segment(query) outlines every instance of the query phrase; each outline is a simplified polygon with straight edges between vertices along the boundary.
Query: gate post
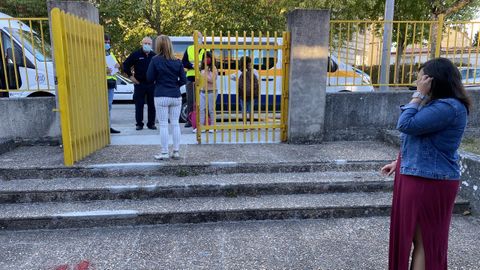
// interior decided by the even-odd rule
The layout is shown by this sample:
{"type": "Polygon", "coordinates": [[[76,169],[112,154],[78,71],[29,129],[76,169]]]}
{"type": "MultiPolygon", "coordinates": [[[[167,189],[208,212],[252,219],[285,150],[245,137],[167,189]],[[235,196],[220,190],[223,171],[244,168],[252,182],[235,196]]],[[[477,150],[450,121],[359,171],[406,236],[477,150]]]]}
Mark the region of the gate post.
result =
{"type": "Polygon", "coordinates": [[[290,40],[291,44],[290,53],[290,61],[289,84],[288,142],[293,143],[317,143],[323,141],[325,120],[326,89],[327,81],[327,68],[328,48],[330,21],[330,10],[314,10],[296,9],[289,13],[287,17],[287,28],[290,33],[290,40]]]}

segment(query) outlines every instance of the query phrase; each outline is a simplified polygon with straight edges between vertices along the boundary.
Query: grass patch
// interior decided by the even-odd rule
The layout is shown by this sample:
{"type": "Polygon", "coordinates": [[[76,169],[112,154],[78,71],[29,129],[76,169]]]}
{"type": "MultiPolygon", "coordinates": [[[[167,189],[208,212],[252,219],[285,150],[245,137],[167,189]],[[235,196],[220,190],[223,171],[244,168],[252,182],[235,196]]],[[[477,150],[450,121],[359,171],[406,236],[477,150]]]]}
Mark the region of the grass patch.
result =
{"type": "Polygon", "coordinates": [[[466,138],[464,139],[463,140],[461,146],[460,146],[462,150],[474,153],[480,155],[480,139],[466,138]]]}

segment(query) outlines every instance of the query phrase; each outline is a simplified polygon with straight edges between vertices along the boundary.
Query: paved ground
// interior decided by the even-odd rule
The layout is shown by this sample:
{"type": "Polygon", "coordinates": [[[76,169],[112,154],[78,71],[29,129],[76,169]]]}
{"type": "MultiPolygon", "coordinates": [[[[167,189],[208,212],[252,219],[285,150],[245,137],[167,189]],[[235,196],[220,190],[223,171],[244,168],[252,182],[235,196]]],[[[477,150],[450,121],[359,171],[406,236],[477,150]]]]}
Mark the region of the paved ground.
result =
{"type": "MultiPolygon", "coordinates": [[[[41,231],[0,231],[0,269],[53,269],[57,270],[76,269],[80,270],[103,269],[385,269],[387,265],[389,219],[385,217],[364,218],[270,221],[228,222],[197,224],[184,224],[132,227],[122,227],[41,231]]],[[[159,151],[157,131],[146,130],[138,131],[134,130],[133,104],[120,104],[115,106],[112,126],[121,130],[121,134],[112,136],[112,144],[79,162],[76,166],[142,166],[146,164],[194,164],[277,163],[309,163],[334,162],[342,164],[348,161],[382,161],[394,159],[399,149],[380,142],[328,142],[318,145],[250,144],[196,145],[190,129],[182,129],[181,161],[156,162],[152,157],[159,151]]],[[[449,269],[477,269],[480,264],[480,221],[478,217],[455,216],[452,224],[449,257],[449,269]]],[[[32,147],[21,147],[0,156],[0,168],[63,168],[63,157],[62,148],[53,146],[36,146],[32,147]]]]}
{"type": "MultiPolygon", "coordinates": [[[[114,104],[112,111],[112,127],[121,131],[121,134],[114,134],[111,138],[111,145],[160,145],[159,130],[148,130],[145,125],[144,130],[136,131],[134,114],[135,114],[134,104],[114,104]]],[[[236,132],[218,131],[213,134],[209,133],[205,133],[201,134],[202,144],[207,144],[215,142],[228,143],[247,143],[251,142],[274,143],[280,142],[280,129],[271,129],[267,132],[264,130],[243,130],[236,132]]],[[[180,123],[182,136],[181,144],[197,144],[196,134],[192,132],[192,128],[185,128],[183,123],[180,123]]],[[[147,119],[147,108],[145,105],[144,112],[144,119],[147,119]]],[[[228,122],[228,119],[224,119],[225,123],[228,122]]],[[[220,121],[216,124],[221,126],[220,121]]],[[[235,122],[235,119],[230,120],[235,122]]],[[[171,136],[170,143],[172,143],[171,136]]],[[[159,127],[157,122],[157,127],[159,127]]]]}
{"type": "MultiPolygon", "coordinates": [[[[334,162],[342,163],[348,161],[378,161],[393,160],[398,153],[398,149],[384,143],[362,141],[358,142],[327,142],[316,145],[266,144],[230,144],[208,145],[180,145],[181,160],[157,161],[152,157],[160,152],[159,146],[153,145],[111,145],[94,153],[76,164],[76,166],[85,166],[102,164],[105,166],[118,165],[140,166],[145,165],[166,164],[170,165],[177,164],[222,164],[249,163],[247,164],[284,163],[293,162],[297,163],[334,162]]],[[[58,146],[34,146],[32,147],[19,147],[12,151],[0,155],[0,168],[12,168],[63,167],[63,149],[58,146]]]]}
{"type": "MultiPolygon", "coordinates": [[[[151,226],[137,227],[99,228],[68,230],[0,232],[0,269],[63,269],[58,267],[69,265],[71,270],[76,265],[81,265],[76,269],[272,269],[386,269],[387,264],[389,219],[385,217],[368,218],[270,221],[241,222],[151,226]]],[[[449,249],[449,269],[477,269],[480,264],[479,234],[480,222],[478,218],[455,216],[452,224],[449,249]]]]}

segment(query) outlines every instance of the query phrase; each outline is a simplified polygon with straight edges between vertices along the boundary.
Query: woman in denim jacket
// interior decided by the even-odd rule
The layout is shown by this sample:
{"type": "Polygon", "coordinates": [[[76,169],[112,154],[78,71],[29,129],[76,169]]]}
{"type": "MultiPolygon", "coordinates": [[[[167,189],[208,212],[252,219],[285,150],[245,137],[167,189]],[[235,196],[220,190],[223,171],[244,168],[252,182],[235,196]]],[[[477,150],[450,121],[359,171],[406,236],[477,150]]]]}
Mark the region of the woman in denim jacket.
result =
{"type": "Polygon", "coordinates": [[[461,82],[461,76],[458,70],[448,59],[438,58],[429,61],[420,67],[417,83],[417,91],[413,95],[410,103],[401,107],[402,111],[397,124],[397,129],[402,132],[402,140],[401,151],[397,160],[383,167],[381,172],[387,175],[395,173],[390,232],[389,261],[389,269],[408,269],[409,258],[413,241],[414,246],[412,256],[411,269],[447,269],[448,234],[454,202],[459,187],[460,171],[458,150],[467,122],[467,117],[471,103],[461,82]]]}

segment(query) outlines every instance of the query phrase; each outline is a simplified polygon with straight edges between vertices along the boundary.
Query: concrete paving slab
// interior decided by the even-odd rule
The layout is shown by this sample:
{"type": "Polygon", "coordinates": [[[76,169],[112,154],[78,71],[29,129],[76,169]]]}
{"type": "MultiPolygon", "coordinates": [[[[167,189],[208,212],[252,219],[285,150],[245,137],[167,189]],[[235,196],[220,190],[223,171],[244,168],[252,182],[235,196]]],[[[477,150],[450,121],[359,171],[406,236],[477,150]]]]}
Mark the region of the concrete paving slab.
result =
{"type": "MultiPolygon", "coordinates": [[[[180,224],[132,227],[23,231],[0,231],[0,269],[16,269],[20,270],[45,269],[52,270],[61,265],[67,265],[72,269],[82,261],[88,261],[91,269],[139,270],[148,269],[180,269],[184,270],[197,269],[243,269],[247,270],[270,269],[387,269],[389,217],[372,217],[368,218],[269,221],[229,222],[198,224],[180,224]]],[[[480,220],[475,217],[454,216],[450,232],[449,251],[449,269],[464,270],[476,269],[480,263],[480,233],[480,220]]]]}
{"type": "MultiPolygon", "coordinates": [[[[299,164],[317,162],[336,162],[340,164],[349,161],[382,161],[395,159],[398,153],[398,149],[382,142],[360,141],[351,141],[347,142],[326,142],[322,144],[312,145],[272,144],[229,144],[207,145],[182,145],[180,149],[181,160],[157,161],[152,157],[160,151],[159,146],[137,145],[111,145],[95,152],[75,165],[79,167],[102,164],[128,163],[141,165],[145,163],[154,164],[164,164],[168,165],[183,164],[187,165],[221,163],[256,164],[269,164],[294,163],[299,164]]],[[[63,167],[63,149],[58,146],[32,146],[30,147],[18,147],[12,151],[0,155],[0,168],[32,168],[63,167]]]]}

